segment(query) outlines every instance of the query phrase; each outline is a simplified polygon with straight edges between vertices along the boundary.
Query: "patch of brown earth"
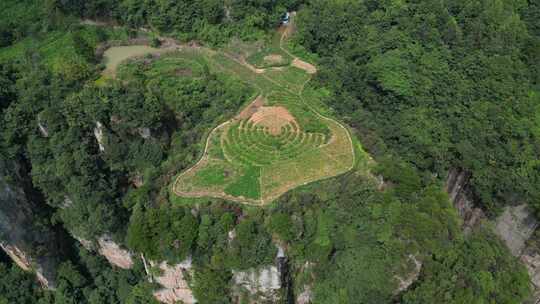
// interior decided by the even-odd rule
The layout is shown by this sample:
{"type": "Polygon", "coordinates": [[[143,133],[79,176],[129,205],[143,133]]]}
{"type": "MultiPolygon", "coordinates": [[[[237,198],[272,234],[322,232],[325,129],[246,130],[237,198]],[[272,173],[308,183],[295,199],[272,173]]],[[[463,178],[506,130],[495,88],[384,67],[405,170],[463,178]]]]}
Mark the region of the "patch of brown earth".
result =
{"type": "Polygon", "coordinates": [[[265,101],[263,96],[259,95],[254,101],[240,112],[236,117],[236,118],[241,120],[248,119],[255,113],[264,105],[265,101]]]}
{"type": "Polygon", "coordinates": [[[256,125],[260,125],[268,129],[269,133],[273,135],[279,135],[284,127],[290,123],[295,121],[294,117],[290,113],[285,107],[279,106],[271,106],[269,107],[261,107],[250,117],[249,121],[256,125]]]}
{"type": "Polygon", "coordinates": [[[263,58],[266,63],[273,64],[279,64],[283,62],[283,58],[281,55],[277,54],[272,54],[268,55],[263,58]]]}
{"type": "Polygon", "coordinates": [[[189,257],[187,260],[175,265],[169,265],[165,262],[157,263],[150,261],[151,267],[159,267],[160,271],[160,275],[154,276],[154,281],[163,287],[153,293],[155,298],[160,302],[169,304],[180,303],[192,304],[197,302],[187,282],[187,277],[192,275],[192,269],[191,260],[189,257]]]}
{"type": "Polygon", "coordinates": [[[311,64],[297,58],[296,58],[292,61],[291,65],[296,67],[300,69],[304,70],[309,74],[315,74],[317,71],[316,67],[311,64]]]}
{"type": "Polygon", "coordinates": [[[98,247],[98,252],[108,260],[111,264],[124,269],[131,269],[133,266],[133,260],[132,255],[128,250],[123,249],[108,236],[104,235],[98,239],[99,249],[98,247]]]}

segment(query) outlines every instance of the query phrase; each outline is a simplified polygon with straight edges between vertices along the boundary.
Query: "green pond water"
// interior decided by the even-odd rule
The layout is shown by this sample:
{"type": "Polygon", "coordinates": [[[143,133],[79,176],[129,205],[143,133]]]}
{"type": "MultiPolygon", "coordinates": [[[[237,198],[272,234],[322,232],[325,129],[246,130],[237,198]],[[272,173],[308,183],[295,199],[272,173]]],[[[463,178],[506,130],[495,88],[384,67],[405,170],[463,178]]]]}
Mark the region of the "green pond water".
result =
{"type": "Polygon", "coordinates": [[[103,73],[106,75],[114,75],[116,69],[121,62],[129,58],[133,57],[142,56],[147,54],[158,53],[163,52],[163,50],[144,45],[134,45],[130,46],[120,46],[112,47],[108,49],[104,52],[104,61],[106,68],[103,73]]]}

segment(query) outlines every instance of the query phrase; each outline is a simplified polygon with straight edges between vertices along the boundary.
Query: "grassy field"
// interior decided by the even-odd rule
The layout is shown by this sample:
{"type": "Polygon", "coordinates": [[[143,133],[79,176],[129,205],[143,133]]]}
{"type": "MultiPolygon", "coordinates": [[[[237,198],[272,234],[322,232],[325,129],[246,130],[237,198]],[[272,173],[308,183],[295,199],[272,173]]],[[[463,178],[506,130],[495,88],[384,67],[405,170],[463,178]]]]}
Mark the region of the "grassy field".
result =
{"type": "Polygon", "coordinates": [[[125,30],[103,27],[99,28],[95,26],[86,25],[78,27],[72,31],[54,31],[43,34],[28,36],[7,47],[0,48],[0,62],[11,62],[23,58],[29,50],[38,54],[42,63],[49,67],[53,73],[61,75],[66,79],[76,81],[92,74],[95,70],[95,64],[77,52],[75,45],[75,35],[79,36],[87,43],[89,47],[94,48],[100,43],[100,39],[119,40],[128,40],[125,30]]]}
{"type": "Polygon", "coordinates": [[[265,68],[274,67],[289,66],[292,60],[292,57],[280,48],[281,32],[276,31],[269,40],[246,57],[247,62],[258,68],[265,68]]]}
{"type": "Polygon", "coordinates": [[[242,59],[225,52],[208,51],[199,53],[211,70],[229,74],[257,89],[264,102],[247,116],[242,116],[245,110],[233,119],[215,128],[207,138],[205,152],[199,162],[192,167],[178,175],[173,185],[173,193],[181,197],[213,197],[258,205],[267,204],[291,189],[308,183],[342,174],[355,166],[355,149],[347,129],[334,120],[321,115],[318,110],[322,108],[327,115],[328,111],[322,101],[324,93],[310,89],[304,96],[304,87],[311,76],[304,71],[290,65],[268,69],[261,73],[243,64],[242,59]]]}

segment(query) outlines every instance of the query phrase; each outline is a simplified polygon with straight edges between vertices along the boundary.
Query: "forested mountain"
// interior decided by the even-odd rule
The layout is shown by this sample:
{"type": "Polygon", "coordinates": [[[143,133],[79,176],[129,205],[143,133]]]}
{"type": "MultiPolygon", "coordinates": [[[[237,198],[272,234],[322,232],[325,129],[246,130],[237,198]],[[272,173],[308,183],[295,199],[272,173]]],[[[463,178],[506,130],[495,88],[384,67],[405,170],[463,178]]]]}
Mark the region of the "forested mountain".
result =
{"type": "Polygon", "coordinates": [[[444,176],[449,167],[459,167],[472,173],[475,194],[486,210],[496,214],[502,206],[519,202],[539,203],[538,182],[539,178],[537,118],[539,98],[537,91],[538,81],[539,44],[534,15],[539,13],[536,3],[505,1],[455,1],[447,4],[442,1],[411,1],[387,6],[377,1],[355,4],[353,9],[345,4],[326,1],[316,1],[301,12],[298,41],[309,50],[320,55],[323,68],[320,74],[321,83],[335,88],[332,105],[371,139],[380,138],[382,143],[375,143],[372,153],[383,154],[389,149],[418,168],[444,176]]]}
{"type": "MultiPolygon", "coordinates": [[[[350,0],[46,0],[2,0],[0,8],[0,246],[8,255],[0,254],[0,303],[171,303],[175,300],[205,303],[522,303],[538,297],[529,258],[540,249],[535,217],[540,216],[540,2],[532,0],[404,0],[400,1],[350,0]],[[173,190],[178,175],[203,160],[216,126],[224,125],[264,92],[262,77],[289,92],[298,87],[300,99],[322,117],[329,117],[348,132],[356,161],[348,172],[302,185],[261,206],[207,196],[181,197],[173,190]],[[519,205],[530,211],[527,231],[520,237],[519,254],[500,233],[500,215],[519,205]],[[482,216],[478,221],[463,215],[449,184],[454,172],[466,177],[455,187],[482,216]],[[146,52],[125,60],[111,71],[107,50],[127,45],[146,52]],[[169,288],[181,297],[170,299],[160,295],[168,279],[182,285],[169,288]],[[42,280],[44,265],[54,265],[53,270],[42,280]],[[289,58],[273,66],[269,63],[272,58],[289,58]],[[306,77],[302,66],[317,69],[306,77]],[[263,59],[269,66],[256,66],[263,59]]],[[[236,173],[227,171],[221,176],[202,176],[214,184],[236,173]]],[[[291,110],[301,124],[304,117],[291,110]]]]}

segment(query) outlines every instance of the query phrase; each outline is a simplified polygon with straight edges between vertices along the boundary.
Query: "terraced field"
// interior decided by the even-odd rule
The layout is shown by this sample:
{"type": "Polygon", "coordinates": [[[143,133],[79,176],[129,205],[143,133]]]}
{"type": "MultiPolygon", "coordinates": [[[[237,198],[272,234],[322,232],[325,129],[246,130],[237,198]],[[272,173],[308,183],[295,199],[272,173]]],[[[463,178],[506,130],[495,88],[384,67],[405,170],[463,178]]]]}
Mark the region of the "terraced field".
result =
{"type": "Polygon", "coordinates": [[[235,75],[238,79],[251,85],[259,91],[259,95],[235,117],[212,130],[207,138],[204,152],[200,160],[192,167],[178,175],[173,185],[173,192],[180,197],[217,197],[249,204],[263,205],[272,201],[289,190],[304,184],[341,174],[353,168],[355,163],[355,157],[352,140],[346,128],[334,120],[326,117],[314,110],[314,105],[321,105],[320,94],[311,89],[305,93],[305,85],[310,80],[314,67],[307,64],[309,69],[304,70],[291,64],[277,68],[257,69],[244,60],[226,52],[206,51],[199,51],[211,70],[235,75]]]}

